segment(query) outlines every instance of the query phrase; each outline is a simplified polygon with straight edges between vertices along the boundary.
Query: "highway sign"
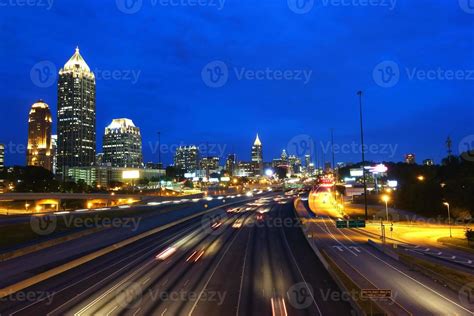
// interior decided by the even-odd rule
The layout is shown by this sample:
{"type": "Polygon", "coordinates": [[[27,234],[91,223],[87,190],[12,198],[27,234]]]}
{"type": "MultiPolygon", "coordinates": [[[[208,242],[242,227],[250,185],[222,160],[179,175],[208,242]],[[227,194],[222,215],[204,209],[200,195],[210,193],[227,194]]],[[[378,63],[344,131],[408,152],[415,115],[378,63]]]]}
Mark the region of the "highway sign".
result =
{"type": "Polygon", "coordinates": [[[355,228],[359,227],[357,225],[357,221],[353,220],[350,220],[349,223],[349,228],[355,228]]]}
{"type": "Polygon", "coordinates": [[[366,298],[377,299],[377,298],[381,299],[385,299],[392,298],[392,290],[390,289],[362,289],[361,292],[361,296],[362,298],[366,298]]]}
{"type": "Polygon", "coordinates": [[[343,220],[336,220],[336,227],[339,228],[361,228],[366,227],[366,225],[365,220],[351,220],[347,221],[343,220]]]}

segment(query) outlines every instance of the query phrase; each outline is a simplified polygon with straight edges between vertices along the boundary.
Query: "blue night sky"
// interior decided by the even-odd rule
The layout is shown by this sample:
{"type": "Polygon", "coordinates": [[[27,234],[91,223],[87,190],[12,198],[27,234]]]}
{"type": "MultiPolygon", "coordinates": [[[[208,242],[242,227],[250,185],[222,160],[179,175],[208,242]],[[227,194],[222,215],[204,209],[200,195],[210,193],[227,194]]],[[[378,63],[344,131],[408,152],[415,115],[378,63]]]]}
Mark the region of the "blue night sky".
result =
{"type": "MultiPolygon", "coordinates": [[[[473,134],[474,104],[474,11],[463,5],[464,1],[398,0],[392,8],[388,0],[376,2],[381,5],[363,6],[368,1],[352,0],[343,6],[340,1],[316,0],[313,7],[296,8],[293,0],[219,0],[175,0],[141,0],[127,10],[122,1],[54,1],[50,7],[46,0],[34,0],[37,6],[19,6],[24,1],[2,1],[0,10],[1,106],[0,142],[7,144],[6,161],[8,165],[25,163],[25,155],[20,145],[27,141],[27,117],[30,106],[38,99],[45,99],[56,118],[56,80],[46,78],[48,69],[56,73],[70,57],[78,44],[84,58],[97,77],[97,145],[100,152],[103,131],[113,118],[128,117],[142,130],[145,161],[157,160],[157,154],[153,152],[159,130],[162,134],[162,144],[167,146],[210,143],[211,154],[220,155],[236,152],[240,160],[250,160],[250,147],[258,131],[264,147],[264,159],[268,161],[279,155],[283,148],[293,151],[295,142],[304,151],[312,139],[319,154],[325,150],[333,127],[337,161],[360,161],[358,107],[357,90],[364,90],[366,143],[372,147],[367,156],[371,160],[402,160],[405,153],[415,152],[418,161],[430,157],[438,163],[445,153],[444,141],[449,134],[453,140],[453,150],[457,153],[461,139],[473,134]],[[217,83],[221,87],[210,87],[218,74],[224,74],[217,83]],[[37,69],[44,72],[39,79],[37,69]]],[[[171,163],[172,155],[167,148],[163,148],[164,163],[171,163]]]]}

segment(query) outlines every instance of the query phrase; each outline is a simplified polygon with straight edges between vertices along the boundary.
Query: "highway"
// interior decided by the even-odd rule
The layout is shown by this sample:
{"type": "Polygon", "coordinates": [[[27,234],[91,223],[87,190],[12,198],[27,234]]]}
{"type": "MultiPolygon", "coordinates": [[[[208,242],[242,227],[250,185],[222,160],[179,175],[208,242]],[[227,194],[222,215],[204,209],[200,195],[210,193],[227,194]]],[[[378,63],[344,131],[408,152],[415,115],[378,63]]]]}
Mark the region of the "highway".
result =
{"type": "Polygon", "coordinates": [[[257,201],[234,206],[217,209],[211,216],[206,215],[188,221],[108,254],[22,291],[24,295],[36,293],[36,299],[21,300],[19,295],[12,294],[0,303],[0,314],[4,315],[92,315],[323,315],[350,315],[352,311],[349,302],[328,297],[341,297],[341,293],[321,263],[313,253],[305,239],[293,212],[292,199],[288,198],[275,202],[271,196],[257,201]]]}
{"type": "Polygon", "coordinates": [[[353,279],[361,277],[365,283],[379,289],[392,289],[392,298],[399,308],[413,315],[473,315],[472,306],[468,306],[461,301],[456,293],[448,289],[428,278],[411,270],[401,263],[380,252],[367,244],[368,237],[352,229],[340,229],[335,227],[335,219],[329,215],[334,213],[331,203],[317,199],[310,200],[311,209],[316,215],[311,223],[311,231],[318,247],[326,252],[339,263],[346,264],[351,268],[346,270],[353,279]]]}

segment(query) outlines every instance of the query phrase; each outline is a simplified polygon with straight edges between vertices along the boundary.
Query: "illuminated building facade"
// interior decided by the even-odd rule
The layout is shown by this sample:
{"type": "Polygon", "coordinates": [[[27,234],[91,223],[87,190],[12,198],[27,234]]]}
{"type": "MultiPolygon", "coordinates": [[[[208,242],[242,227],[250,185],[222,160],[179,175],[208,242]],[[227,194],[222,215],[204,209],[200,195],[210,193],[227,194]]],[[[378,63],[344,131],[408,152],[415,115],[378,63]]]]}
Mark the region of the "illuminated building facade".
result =
{"type": "Polygon", "coordinates": [[[134,168],[143,168],[142,141],[141,134],[139,128],[135,126],[132,120],[124,118],[119,119],[114,119],[110,125],[105,128],[105,133],[103,139],[103,163],[109,164],[113,167],[134,168]]]}
{"type": "Polygon", "coordinates": [[[53,169],[53,158],[54,158],[52,142],[52,116],[48,105],[41,100],[40,100],[33,104],[29,113],[28,127],[27,166],[37,166],[52,171],[53,169]]]}
{"type": "Polygon", "coordinates": [[[200,169],[205,172],[206,176],[208,177],[210,173],[217,172],[219,171],[219,164],[220,160],[219,157],[212,156],[214,157],[205,157],[201,159],[200,164],[200,169]]]}
{"type": "Polygon", "coordinates": [[[198,165],[199,159],[199,149],[195,146],[181,146],[176,149],[174,159],[174,163],[176,168],[185,170],[185,172],[190,173],[194,172],[198,170],[199,164],[198,165]]]}
{"type": "Polygon", "coordinates": [[[416,164],[415,154],[411,153],[405,155],[405,163],[410,164],[416,164]]]}
{"type": "Polygon", "coordinates": [[[227,157],[225,168],[226,172],[230,175],[234,175],[235,170],[236,166],[236,154],[229,154],[227,157]]]}
{"type": "Polygon", "coordinates": [[[57,171],[57,135],[53,135],[51,136],[52,150],[52,157],[53,155],[52,164],[52,171],[55,175],[57,171]]]}
{"type": "Polygon", "coordinates": [[[254,164],[254,172],[253,172],[255,176],[260,175],[262,175],[263,169],[263,153],[262,144],[259,138],[258,134],[257,133],[251,152],[251,160],[254,164]]]}
{"type": "Polygon", "coordinates": [[[0,144],[0,170],[3,170],[5,165],[4,161],[5,153],[5,148],[4,144],[0,144]]]}
{"type": "Polygon", "coordinates": [[[71,167],[91,166],[95,163],[96,147],[96,87],[95,76],[81,55],[77,47],[74,54],[59,72],[58,85],[58,115],[57,119],[58,139],[58,154],[57,152],[58,173],[64,177],[65,169],[71,167]]]}

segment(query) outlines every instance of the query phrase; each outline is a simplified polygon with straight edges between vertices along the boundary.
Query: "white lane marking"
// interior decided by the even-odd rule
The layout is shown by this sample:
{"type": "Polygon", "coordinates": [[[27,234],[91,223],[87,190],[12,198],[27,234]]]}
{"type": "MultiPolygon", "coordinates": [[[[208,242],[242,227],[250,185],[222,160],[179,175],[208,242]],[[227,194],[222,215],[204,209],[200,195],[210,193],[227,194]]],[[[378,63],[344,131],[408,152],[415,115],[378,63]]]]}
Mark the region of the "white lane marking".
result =
{"type": "Polygon", "coordinates": [[[341,246],[332,246],[332,247],[337,249],[341,252],[343,252],[343,250],[341,246]]]}
{"type": "Polygon", "coordinates": [[[290,247],[287,239],[285,234],[282,227],[281,229],[280,227],[280,231],[284,238],[286,246],[300,275],[302,279],[305,284],[307,289],[310,294],[315,306],[317,309],[320,316],[322,316],[323,315],[315,299],[311,290],[309,289],[308,284],[305,279],[297,262],[290,247]]]}
{"type": "Polygon", "coordinates": [[[242,294],[243,282],[245,273],[246,261],[248,253],[248,249],[251,237],[250,237],[252,230],[249,231],[248,239],[245,252],[244,259],[243,267],[241,277],[240,284],[238,301],[236,315],[237,316],[239,315],[241,299],[242,294]]]}
{"type": "Polygon", "coordinates": [[[367,253],[378,260],[382,262],[394,270],[418,284],[425,288],[426,289],[439,296],[445,300],[462,309],[472,314],[472,312],[448,298],[444,296],[440,293],[436,291],[425,285],[419,281],[410,276],[406,274],[402,271],[395,267],[390,264],[382,259],[379,258],[366,249],[364,249],[367,253]]]}
{"type": "Polygon", "coordinates": [[[232,240],[228,246],[220,259],[217,263],[213,271],[208,279],[204,285],[199,295],[187,316],[191,316],[194,311],[204,292],[204,291],[210,282],[210,281],[217,270],[220,264],[238,236],[242,230],[239,230],[239,231],[232,240]]]}
{"type": "Polygon", "coordinates": [[[351,250],[346,246],[343,244],[336,238],[335,237],[329,229],[329,228],[326,223],[324,219],[323,218],[323,222],[326,227],[326,231],[318,222],[317,224],[325,231],[329,234],[332,239],[333,239],[339,244],[343,247],[345,248],[351,253],[355,256],[359,256],[356,253],[351,250]]]}
{"type": "MultiPolygon", "coordinates": [[[[187,229],[181,232],[177,233],[157,246],[153,246],[138,250],[139,252],[145,249],[154,249],[147,252],[123,267],[109,275],[86,290],[74,296],[75,297],[61,305],[54,310],[49,313],[54,314],[58,310],[71,301],[77,298],[83,294],[96,287],[100,284],[107,280],[111,278],[116,274],[123,270],[132,265],[137,261],[138,261],[154,252],[159,248],[168,243],[178,238],[184,234],[197,228],[201,225],[192,225],[187,229]]],[[[127,260],[132,257],[136,256],[136,254],[132,254],[109,266],[85,278],[75,282],[58,291],[55,292],[55,296],[56,295],[86,280],[87,280],[120,263],[127,260]]],[[[45,300],[47,298],[43,298],[36,301],[22,308],[17,310],[9,315],[14,315],[24,310],[45,300]]]]}
{"type": "Polygon", "coordinates": [[[112,314],[114,310],[115,311],[118,307],[117,305],[113,308],[111,308],[113,309],[109,311],[106,315],[108,316],[112,314]]]}
{"type": "Polygon", "coordinates": [[[361,252],[358,247],[354,246],[349,246],[349,248],[354,249],[356,252],[361,253],[361,252]]]}

